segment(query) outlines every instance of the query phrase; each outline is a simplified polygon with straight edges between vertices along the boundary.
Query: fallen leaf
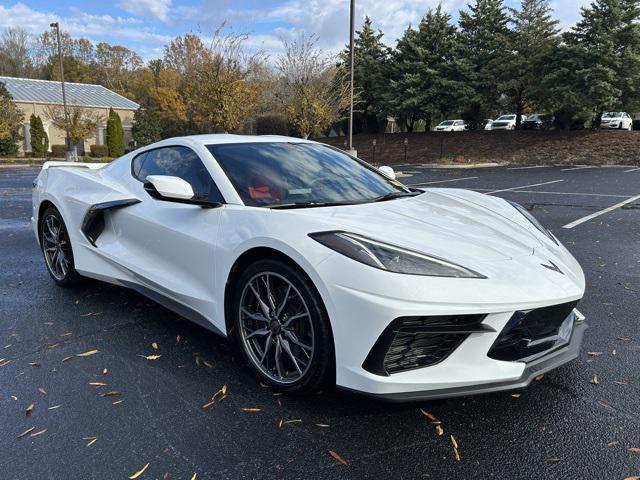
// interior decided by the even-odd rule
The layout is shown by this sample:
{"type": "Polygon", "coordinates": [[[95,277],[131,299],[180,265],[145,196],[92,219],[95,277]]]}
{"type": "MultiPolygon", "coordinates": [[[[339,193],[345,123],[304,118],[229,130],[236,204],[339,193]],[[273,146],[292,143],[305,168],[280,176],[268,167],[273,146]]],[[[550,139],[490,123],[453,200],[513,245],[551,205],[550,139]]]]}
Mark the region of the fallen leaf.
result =
{"type": "Polygon", "coordinates": [[[540,375],[535,377],[535,380],[538,381],[542,380],[544,378],[544,374],[542,374],[540,375]]]}
{"type": "Polygon", "coordinates": [[[147,463],[143,468],[135,473],[129,477],[130,480],[134,480],[140,477],[146,470],[149,466],[151,464],[147,463]]]}
{"type": "Polygon", "coordinates": [[[454,436],[452,435],[450,435],[450,437],[452,444],[454,448],[454,449],[458,449],[458,445],[456,440],[454,436]]]}
{"type": "Polygon", "coordinates": [[[208,408],[214,404],[215,402],[215,400],[212,400],[202,405],[203,410],[204,409],[208,408]]]}
{"type": "Polygon", "coordinates": [[[435,426],[435,430],[438,435],[441,436],[444,434],[444,430],[442,428],[440,424],[436,424],[435,426]]]}
{"type": "Polygon", "coordinates": [[[111,391],[101,394],[102,397],[110,397],[117,396],[121,395],[121,392],[117,391],[111,391]]]}
{"type": "Polygon", "coordinates": [[[121,403],[124,401],[122,400],[118,400],[113,402],[112,401],[112,405],[116,405],[121,403]]]}
{"type": "Polygon", "coordinates": [[[154,342],[151,344],[153,349],[158,350],[158,348],[159,348],[157,343],[155,342],[154,342]]]}
{"type": "Polygon", "coordinates": [[[196,480],[197,476],[197,473],[194,472],[193,477],[192,475],[191,480],[196,480]]]}
{"type": "Polygon", "coordinates": [[[105,367],[102,371],[102,374],[105,375],[108,373],[107,367],[106,369],[105,367]]]}
{"type": "Polygon", "coordinates": [[[631,477],[627,477],[623,480],[640,480],[640,476],[632,476],[631,477]]]}
{"type": "Polygon", "coordinates": [[[544,461],[549,462],[559,462],[561,459],[557,457],[548,457],[544,459],[546,460],[544,461]]]}
{"type": "Polygon", "coordinates": [[[611,355],[616,355],[617,352],[616,349],[613,349],[611,353],[613,354],[611,355]]]}
{"type": "Polygon", "coordinates": [[[19,400],[18,399],[15,395],[11,395],[11,398],[15,401],[19,400]]]}
{"type": "Polygon", "coordinates": [[[432,422],[439,422],[439,421],[436,417],[422,409],[419,410],[432,422]]]}
{"type": "Polygon", "coordinates": [[[61,404],[55,404],[57,405],[53,405],[47,408],[48,410],[52,410],[60,408],[63,405],[61,404]]]}
{"type": "Polygon", "coordinates": [[[31,434],[30,437],[33,437],[38,436],[45,433],[47,431],[46,427],[45,429],[39,431],[31,434]]]}
{"type": "Polygon", "coordinates": [[[592,380],[591,378],[591,383],[595,385],[598,385],[600,382],[600,380],[598,376],[597,375],[593,375],[592,380]]]}
{"type": "Polygon", "coordinates": [[[632,448],[628,448],[627,450],[632,453],[640,453],[640,448],[634,447],[630,447],[632,448]]]}
{"type": "Polygon", "coordinates": [[[510,395],[514,398],[520,398],[521,394],[517,393],[510,395]]]}
{"type": "Polygon", "coordinates": [[[291,420],[285,421],[284,424],[301,423],[302,423],[302,420],[300,419],[293,419],[291,420]]]}
{"type": "Polygon", "coordinates": [[[177,335],[176,338],[176,344],[179,344],[181,339],[180,335],[177,335]]]}
{"type": "Polygon", "coordinates": [[[64,357],[62,361],[63,362],[65,362],[71,359],[72,358],[74,357],[72,356],[66,356],[68,357],[64,357]]]}
{"type": "Polygon", "coordinates": [[[454,448],[454,457],[456,461],[460,461],[461,459],[459,452],[457,448],[454,448]]]}
{"type": "Polygon", "coordinates": [[[20,438],[25,436],[31,432],[35,429],[35,427],[31,427],[17,436],[17,438],[20,438]]]}
{"type": "Polygon", "coordinates": [[[148,360],[156,360],[160,358],[162,356],[160,355],[150,355],[146,356],[142,355],[137,355],[140,357],[144,358],[148,360]]]}
{"type": "Polygon", "coordinates": [[[331,426],[327,424],[323,424],[320,423],[316,424],[316,426],[326,428],[330,427],[331,426]]]}
{"type": "Polygon", "coordinates": [[[247,408],[242,408],[242,411],[249,412],[259,412],[262,410],[259,408],[249,407],[247,408]]]}
{"type": "Polygon", "coordinates": [[[283,420],[281,419],[278,423],[278,427],[281,428],[282,428],[283,424],[283,420]]]}
{"type": "Polygon", "coordinates": [[[603,352],[588,352],[586,353],[590,356],[599,356],[603,354],[603,352]]]}
{"type": "Polygon", "coordinates": [[[25,413],[27,415],[29,415],[32,411],[34,408],[35,405],[36,404],[32,403],[26,408],[25,413]]]}
{"type": "Polygon", "coordinates": [[[203,361],[203,364],[207,367],[211,369],[212,367],[213,369],[213,365],[209,362],[207,361],[203,361]]]}
{"type": "Polygon", "coordinates": [[[335,460],[344,465],[347,465],[347,462],[339,455],[335,452],[331,450],[328,450],[328,452],[335,460]]]}
{"type": "Polygon", "coordinates": [[[97,437],[84,437],[83,440],[88,440],[88,442],[86,445],[86,447],[88,447],[95,443],[97,441],[97,437]]]}
{"type": "Polygon", "coordinates": [[[279,407],[282,407],[282,402],[280,398],[278,398],[277,401],[279,407]]]}
{"type": "Polygon", "coordinates": [[[622,341],[627,342],[632,340],[632,338],[628,336],[618,336],[617,339],[622,341]]]}
{"type": "Polygon", "coordinates": [[[38,387],[38,391],[41,393],[46,395],[47,393],[45,389],[41,387],[38,387]]]}
{"type": "Polygon", "coordinates": [[[607,443],[607,446],[615,446],[620,444],[620,442],[618,441],[611,441],[607,443]]]}
{"type": "Polygon", "coordinates": [[[79,315],[82,317],[98,316],[102,314],[102,312],[90,312],[88,313],[79,315]]]}
{"type": "Polygon", "coordinates": [[[97,349],[93,349],[95,350],[91,350],[81,353],[75,355],[78,357],[85,357],[94,355],[99,352],[98,351],[97,349]]]}
{"type": "Polygon", "coordinates": [[[620,385],[627,385],[628,383],[624,381],[613,381],[613,383],[620,385]]]}
{"type": "Polygon", "coordinates": [[[30,362],[29,364],[30,366],[39,367],[41,366],[41,364],[36,362],[30,362]]]}
{"type": "Polygon", "coordinates": [[[107,386],[107,384],[102,382],[90,382],[89,385],[94,386],[99,386],[99,387],[103,386],[107,386]]]}

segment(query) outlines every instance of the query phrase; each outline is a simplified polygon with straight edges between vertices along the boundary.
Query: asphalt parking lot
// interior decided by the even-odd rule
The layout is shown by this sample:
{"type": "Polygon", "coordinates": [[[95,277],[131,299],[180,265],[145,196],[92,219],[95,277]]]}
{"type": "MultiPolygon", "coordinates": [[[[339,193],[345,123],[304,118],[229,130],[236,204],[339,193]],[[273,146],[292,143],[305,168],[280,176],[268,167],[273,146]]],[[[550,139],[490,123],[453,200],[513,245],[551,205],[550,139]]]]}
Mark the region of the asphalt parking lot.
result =
{"type": "Polygon", "coordinates": [[[589,323],[582,355],[575,361],[548,374],[525,390],[414,404],[388,404],[339,391],[329,391],[309,398],[279,396],[262,386],[225,341],[131,291],[91,281],[75,291],[57,288],[50,280],[28,222],[35,169],[0,169],[0,386],[0,479],[124,479],[150,464],[140,478],[198,479],[251,478],[381,478],[622,479],[640,474],[640,167],[590,168],[573,167],[441,169],[412,165],[396,167],[405,183],[436,187],[469,188],[523,203],[567,245],[581,263],[587,278],[587,293],[579,307],[589,323]],[[440,419],[444,434],[439,436],[421,409],[440,419]],[[226,384],[226,399],[203,407],[226,384]],[[451,434],[457,442],[461,460],[454,459],[451,434]]]}

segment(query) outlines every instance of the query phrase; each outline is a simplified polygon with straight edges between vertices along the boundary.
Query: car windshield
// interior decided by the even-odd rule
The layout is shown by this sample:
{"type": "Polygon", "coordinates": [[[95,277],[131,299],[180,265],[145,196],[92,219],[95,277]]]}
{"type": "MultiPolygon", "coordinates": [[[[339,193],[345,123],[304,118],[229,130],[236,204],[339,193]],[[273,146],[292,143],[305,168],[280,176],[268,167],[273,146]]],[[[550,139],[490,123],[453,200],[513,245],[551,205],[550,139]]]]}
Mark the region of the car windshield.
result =
{"type": "Polygon", "coordinates": [[[603,118],[617,118],[622,116],[622,113],[618,112],[605,112],[607,113],[603,114],[603,118]]]}
{"type": "Polygon", "coordinates": [[[541,119],[540,115],[534,114],[535,115],[531,115],[526,118],[526,121],[536,121],[541,120],[541,119]]]}
{"type": "Polygon", "coordinates": [[[442,122],[441,122],[439,126],[450,126],[454,124],[454,122],[452,121],[444,121],[442,122]]]}
{"type": "Polygon", "coordinates": [[[515,119],[515,115],[503,115],[498,118],[499,121],[508,121],[513,120],[515,119]]]}
{"type": "Polygon", "coordinates": [[[312,143],[266,142],[251,143],[215,144],[207,147],[221,167],[245,204],[249,206],[290,208],[336,204],[351,204],[390,199],[406,195],[413,195],[410,190],[399,182],[388,178],[374,168],[339,151],[327,146],[312,143]]]}

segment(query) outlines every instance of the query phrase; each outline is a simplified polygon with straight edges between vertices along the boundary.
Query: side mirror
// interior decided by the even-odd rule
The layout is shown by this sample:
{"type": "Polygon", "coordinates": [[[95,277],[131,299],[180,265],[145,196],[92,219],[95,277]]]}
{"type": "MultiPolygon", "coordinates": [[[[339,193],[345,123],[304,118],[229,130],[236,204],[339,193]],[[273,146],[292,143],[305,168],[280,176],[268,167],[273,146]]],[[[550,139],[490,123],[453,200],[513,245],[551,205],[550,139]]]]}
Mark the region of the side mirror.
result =
{"type": "Polygon", "coordinates": [[[389,166],[381,166],[380,168],[379,166],[379,171],[384,175],[392,180],[396,180],[396,176],[395,172],[393,168],[389,166]]]}
{"type": "Polygon", "coordinates": [[[163,200],[191,200],[194,196],[194,192],[192,186],[187,182],[181,178],[173,176],[157,175],[148,175],[144,187],[145,189],[152,197],[163,200]]]}

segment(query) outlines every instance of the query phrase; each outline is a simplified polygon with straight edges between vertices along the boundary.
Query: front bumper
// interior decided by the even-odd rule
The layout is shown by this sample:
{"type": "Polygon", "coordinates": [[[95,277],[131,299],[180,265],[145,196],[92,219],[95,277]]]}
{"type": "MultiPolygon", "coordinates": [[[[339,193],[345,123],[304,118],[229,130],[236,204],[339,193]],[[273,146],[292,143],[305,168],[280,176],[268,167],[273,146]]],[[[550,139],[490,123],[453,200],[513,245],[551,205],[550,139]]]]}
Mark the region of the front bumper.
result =
{"type": "Polygon", "coordinates": [[[619,129],[620,127],[620,122],[610,122],[612,123],[606,122],[608,123],[601,123],[601,128],[606,129],[619,129]]]}
{"type": "Polygon", "coordinates": [[[584,321],[576,322],[570,342],[563,347],[526,364],[525,368],[521,376],[515,380],[497,382],[435,390],[380,394],[364,394],[371,397],[393,402],[404,402],[432,400],[488,393],[493,393],[508,390],[512,390],[525,388],[537,377],[549,371],[559,367],[573,360],[579,356],[585,330],[588,326],[584,321]]]}

